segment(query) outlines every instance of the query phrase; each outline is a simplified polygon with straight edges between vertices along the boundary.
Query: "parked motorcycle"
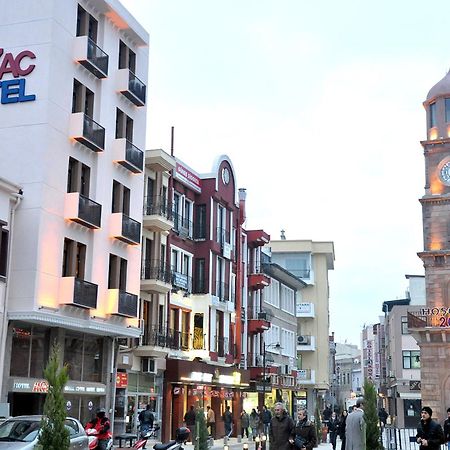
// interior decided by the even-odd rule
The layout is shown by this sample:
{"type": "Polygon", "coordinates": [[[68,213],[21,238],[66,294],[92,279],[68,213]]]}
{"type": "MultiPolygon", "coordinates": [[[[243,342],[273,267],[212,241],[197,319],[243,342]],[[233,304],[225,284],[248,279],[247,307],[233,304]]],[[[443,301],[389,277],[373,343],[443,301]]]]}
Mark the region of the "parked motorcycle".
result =
{"type": "MultiPolygon", "coordinates": [[[[91,428],[86,430],[86,433],[88,437],[89,441],[88,446],[89,450],[93,450],[97,449],[98,443],[98,432],[95,428],[91,428]]],[[[108,441],[106,449],[109,450],[113,448],[113,441],[111,437],[110,437],[108,441]]]]}
{"type": "MultiPolygon", "coordinates": [[[[181,427],[176,430],[176,439],[172,440],[167,443],[158,443],[153,446],[153,450],[184,450],[182,446],[189,439],[190,429],[186,427],[181,427]]],[[[140,437],[136,442],[132,448],[139,449],[144,449],[149,438],[156,437],[156,433],[159,429],[159,426],[155,426],[154,428],[149,428],[141,430],[140,437]]]]}

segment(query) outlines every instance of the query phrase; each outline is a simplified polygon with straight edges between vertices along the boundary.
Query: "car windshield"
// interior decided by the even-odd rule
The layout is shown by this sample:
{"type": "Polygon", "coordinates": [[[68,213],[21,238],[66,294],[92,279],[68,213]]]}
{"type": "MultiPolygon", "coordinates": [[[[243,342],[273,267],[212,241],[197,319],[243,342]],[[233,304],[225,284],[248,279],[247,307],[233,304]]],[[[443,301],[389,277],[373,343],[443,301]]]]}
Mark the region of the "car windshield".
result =
{"type": "Polygon", "coordinates": [[[23,420],[17,420],[11,419],[6,421],[0,425],[0,441],[16,441],[31,442],[36,438],[40,428],[40,421],[21,419],[23,420]]]}

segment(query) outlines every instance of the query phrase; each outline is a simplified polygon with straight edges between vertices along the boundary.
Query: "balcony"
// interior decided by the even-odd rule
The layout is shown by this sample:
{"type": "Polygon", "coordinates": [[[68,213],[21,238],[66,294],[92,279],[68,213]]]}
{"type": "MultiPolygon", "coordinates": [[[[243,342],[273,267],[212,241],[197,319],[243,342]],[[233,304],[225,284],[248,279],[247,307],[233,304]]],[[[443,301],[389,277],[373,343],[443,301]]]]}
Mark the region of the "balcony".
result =
{"type": "Polygon", "coordinates": [[[101,205],[76,192],[65,194],[65,207],[64,216],[66,220],[70,220],[92,229],[96,229],[100,228],[101,222],[101,205]]]}
{"type": "Polygon", "coordinates": [[[220,281],[216,281],[216,287],[215,294],[219,301],[220,302],[225,302],[229,301],[230,297],[229,292],[229,284],[220,281]]]}
{"type": "Polygon", "coordinates": [[[126,243],[131,245],[135,245],[140,243],[141,233],[141,224],[122,213],[112,213],[111,216],[111,236],[126,243]]]}
{"type": "Polygon", "coordinates": [[[263,310],[256,313],[249,312],[248,325],[248,334],[251,335],[262,333],[270,328],[271,325],[271,321],[273,317],[273,313],[269,310],[263,310]]]}
{"type": "Polygon", "coordinates": [[[311,385],[315,384],[315,370],[313,369],[297,369],[297,377],[296,382],[297,386],[311,385]]]}
{"type": "Polygon", "coordinates": [[[165,197],[158,196],[144,197],[143,223],[143,227],[151,231],[160,232],[166,232],[172,229],[174,225],[173,215],[171,205],[168,204],[165,197]]]}
{"type": "Polygon", "coordinates": [[[95,309],[97,306],[97,299],[98,287],[97,285],[75,277],[63,277],[60,279],[59,298],[60,304],[67,304],[89,309],[95,309]]]}
{"type": "Polygon", "coordinates": [[[270,240],[270,235],[264,231],[262,230],[251,230],[246,232],[248,245],[250,248],[254,248],[268,244],[270,240]]]}
{"type": "Polygon", "coordinates": [[[158,260],[145,260],[143,263],[141,277],[141,290],[149,292],[158,292],[164,294],[168,292],[172,288],[171,279],[172,276],[170,266],[162,263],[158,260]]]}
{"type": "Polygon", "coordinates": [[[119,69],[117,73],[117,86],[120,93],[121,93],[136,106],[140,107],[145,105],[146,101],[146,87],[144,83],[132,72],[128,69],[119,69]]]}
{"type": "Polygon", "coordinates": [[[270,280],[271,280],[269,276],[262,272],[261,272],[259,267],[258,266],[255,270],[248,274],[248,286],[250,290],[258,290],[263,289],[268,286],[270,285],[270,280]]]}
{"type": "Polygon", "coordinates": [[[144,152],[134,145],[128,140],[123,138],[113,140],[112,152],[114,161],[134,173],[142,173],[143,170],[144,152]]]}
{"type": "Polygon", "coordinates": [[[296,317],[299,318],[315,318],[315,310],[314,306],[316,306],[312,303],[305,302],[303,303],[297,303],[296,306],[296,317]]]}
{"type": "Polygon", "coordinates": [[[137,317],[138,313],[138,296],[134,294],[129,293],[119,289],[109,289],[109,304],[112,308],[109,312],[114,315],[117,315],[126,317],[133,318],[137,317]]]}
{"type": "Polygon", "coordinates": [[[316,347],[315,336],[307,335],[298,335],[297,338],[297,351],[301,352],[308,351],[315,351],[316,347]]]}
{"type": "Polygon", "coordinates": [[[191,293],[192,291],[192,277],[189,276],[180,272],[179,272],[172,270],[172,288],[175,290],[183,290],[187,292],[187,293],[191,293]]]}
{"type": "Polygon", "coordinates": [[[104,151],[105,145],[105,129],[91,118],[81,111],[77,113],[72,113],[70,121],[70,137],[79,142],[94,152],[100,152],[104,151]]]}
{"type": "Polygon", "coordinates": [[[441,308],[435,307],[436,308],[424,307],[416,311],[408,311],[407,316],[408,326],[409,332],[432,331],[441,331],[446,328],[450,327],[450,308],[446,307],[441,308]]]}
{"type": "Polygon", "coordinates": [[[145,164],[148,168],[157,172],[162,172],[166,171],[168,172],[174,169],[176,165],[176,162],[173,156],[170,155],[161,149],[154,149],[152,150],[146,150],[145,155],[145,164]]]}
{"type": "Polygon", "coordinates": [[[75,37],[73,50],[74,52],[74,59],[99,79],[107,78],[108,72],[108,63],[109,57],[94,41],[87,36],[79,36],[75,37]]]}
{"type": "Polygon", "coordinates": [[[214,351],[217,355],[219,357],[225,357],[229,352],[229,343],[228,338],[217,336],[215,338],[215,344],[214,351]]]}

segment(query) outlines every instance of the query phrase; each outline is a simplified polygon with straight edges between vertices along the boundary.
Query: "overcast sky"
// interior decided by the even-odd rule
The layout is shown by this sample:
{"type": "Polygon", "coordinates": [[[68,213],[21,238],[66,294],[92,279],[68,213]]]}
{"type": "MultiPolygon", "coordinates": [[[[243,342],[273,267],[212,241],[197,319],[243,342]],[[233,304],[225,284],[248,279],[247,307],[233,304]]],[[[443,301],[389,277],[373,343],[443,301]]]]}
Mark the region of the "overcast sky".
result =
{"type": "Polygon", "coordinates": [[[330,310],[331,328],[337,341],[359,344],[362,324],[377,323],[383,301],[403,297],[407,284],[404,274],[423,274],[422,264],[416,253],[423,249],[420,198],[424,191],[423,150],[419,141],[425,139],[425,116],[422,104],[430,88],[444,76],[450,65],[449,1],[389,0],[367,1],[359,0],[121,0],[150,33],[150,56],[147,147],[170,149],[170,127],[175,125],[175,155],[199,172],[209,172],[216,155],[226,154],[231,158],[237,175],[238,186],[247,188],[247,228],[262,228],[278,239],[280,230],[285,228],[287,239],[333,240],[335,247],[335,270],[330,273],[330,310]]]}

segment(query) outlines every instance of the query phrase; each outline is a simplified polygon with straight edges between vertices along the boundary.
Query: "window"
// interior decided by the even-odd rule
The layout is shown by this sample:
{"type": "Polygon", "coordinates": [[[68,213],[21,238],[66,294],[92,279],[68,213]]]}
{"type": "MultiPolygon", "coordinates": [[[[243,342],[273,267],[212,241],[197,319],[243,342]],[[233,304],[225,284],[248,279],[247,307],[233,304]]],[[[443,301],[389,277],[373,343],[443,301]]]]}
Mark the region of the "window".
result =
{"type": "Polygon", "coordinates": [[[420,350],[415,350],[417,351],[404,351],[402,352],[403,362],[403,368],[406,369],[420,369],[420,350]]]}
{"type": "Polygon", "coordinates": [[[119,46],[119,69],[128,68],[131,72],[135,73],[136,69],[136,54],[122,41],[120,41],[119,46]]]}
{"type": "Polygon", "coordinates": [[[126,292],[127,274],[127,260],[124,259],[110,253],[109,264],[108,289],[118,289],[126,292]]]}
{"type": "Polygon", "coordinates": [[[76,36],[87,36],[95,42],[97,42],[98,21],[83,8],[78,4],[77,25],[76,36]]]}
{"type": "Polygon", "coordinates": [[[67,238],[64,241],[63,257],[62,276],[65,277],[74,277],[79,279],[84,280],[85,272],[86,249],[86,245],[67,238]]]}
{"type": "Polygon", "coordinates": [[[181,237],[187,237],[192,239],[193,235],[193,202],[187,199],[184,195],[174,192],[173,197],[173,208],[174,224],[174,228],[178,233],[181,237]]]}
{"type": "Polygon", "coordinates": [[[116,127],[115,138],[117,139],[122,138],[126,138],[129,142],[133,142],[133,120],[122,111],[118,107],[116,110],[116,127]]]}
{"type": "Polygon", "coordinates": [[[7,271],[7,267],[8,247],[8,241],[9,235],[8,231],[0,227],[0,277],[6,277],[7,271]]]}
{"type": "Polygon", "coordinates": [[[217,242],[221,243],[222,244],[225,242],[229,242],[229,239],[227,239],[226,232],[226,210],[222,205],[218,204],[217,209],[217,242]]]}
{"type": "Polygon", "coordinates": [[[311,257],[310,253],[298,253],[294,254],[284,253],[277,253],[272,255],[272,261],[280,265],[290,272],[295,276],[299,278],[305,278],[309,279],[311,276],[311,257]]]}
{"type": "Polygon", "coordinates": [[[90,168],[86,165],[75,159],[71,157],[69,159],[68,173],[67,184],[67,193],[78,192],[84,196],[89,198],[90,172],[90,168]]]}
{"type": "Polygon", "coordinates": [[[74,79],[73,90],[72,113],[84,112],[88,116],[93,119],[94,111],[94,93],[81,83],[78,80],[74,79]]]}
{"type": "Polygon", "coordinates": [[[128,216],[130,209],[130,189],[126,187],[120,183],[114,180],[113,182],[112,205],[112,213],[122,213],[128,216]]]}
{"type": "Polygon", "coordinates": [[[282,354],[286,356],[293,357],[295,357],[296,353],[296,349],[295,344],[296,346],[295,338],[296,334],[292,331],[291,331],[283,329],[281,331],[281,340],[282,354]]]}
{"type": "Polygon", "coordinates": [[[435,127],[436,125],[436,104],[435,102],[430,104],[429,113],[429,124],[430,128],[435,127]]]}
{"type": "Polygon", "coordinates": [[[279,308],[280,304],[280,284],[277,280],[273,279],[271,279],[271,283],[268,287],[264,288],[264,301],[269,304],[279,308]]]}
{"type": "Polygon", "coordinates": [[[446,98],[445,101],[445,119],[446,123],[450,122],[450,98],[446,98]]]}
{"type": "Polygon", "coordinates": [[[288,287],[283,285],[281,285],[281,309],[293,315],[294,315],[295,311],[295,291],[288,287]]]}
{"type": "Polygon", "coordinates": [[[174,287],[180,289],[191,292],[192,288],[192,254],[186,253],[181,250],[177,248],[171,248],[171,265],[173,273],[173,278],[172,282],[174,287]]]}
{"type": "Polygon", "coordinates": [[[408,325],[408,323],[407,316],[402,316],[401,319],[401,333],[404,334],[409,334],[408,325]]]}
{"type": "Polygon", "coordinates": [[[271,352],[278,353],[279,349],[273,348],[276,344],[280,344],[280,327],[272,324],[269,330],[265,331],[264,334],[264,342],[266,346],[266,350],[267,352],[271,352]],[[272,348],[267,346],[272,345],[272,348]]]}
{"type": "Polygon", "coordinates": [[[204,204],[200,205],[196,205],[195,208],[195,239],[206,239],[206,206],[207,205],[204,204]]]}
{"type": "Polygon", "coordinates": [[[196,259],[195,262],[195,293],[206,293],[205,272],[205,260],[206,259],[202,258],[200,259],[196,259]]]}

